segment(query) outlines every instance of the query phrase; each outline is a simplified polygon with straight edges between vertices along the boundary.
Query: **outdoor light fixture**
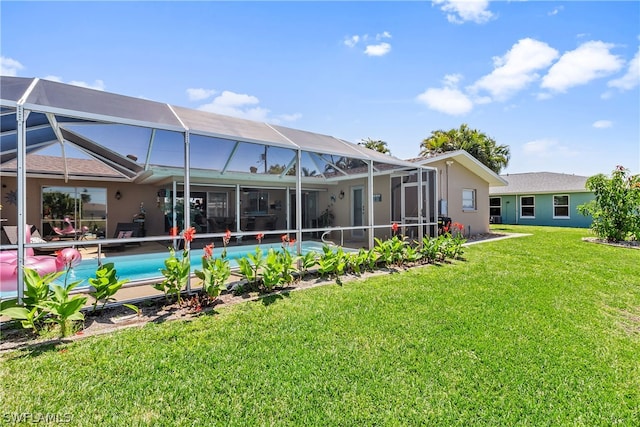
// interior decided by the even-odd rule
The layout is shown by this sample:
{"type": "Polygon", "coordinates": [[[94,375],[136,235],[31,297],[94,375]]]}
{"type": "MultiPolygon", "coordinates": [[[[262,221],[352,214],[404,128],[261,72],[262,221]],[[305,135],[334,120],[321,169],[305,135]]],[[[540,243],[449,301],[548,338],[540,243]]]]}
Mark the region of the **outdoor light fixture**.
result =
{"type": "Polygon", "coordinates": [[[339,198],[342,199],[344,198],[345,194],[345,193],[342,189],[339,194],[339,198]]]}
{"type": "Polygon", "coordinates": [[[116,200],[120,200],[122,196],[121,192],[118,189],[115,194],[115,198],[116,200]]]}

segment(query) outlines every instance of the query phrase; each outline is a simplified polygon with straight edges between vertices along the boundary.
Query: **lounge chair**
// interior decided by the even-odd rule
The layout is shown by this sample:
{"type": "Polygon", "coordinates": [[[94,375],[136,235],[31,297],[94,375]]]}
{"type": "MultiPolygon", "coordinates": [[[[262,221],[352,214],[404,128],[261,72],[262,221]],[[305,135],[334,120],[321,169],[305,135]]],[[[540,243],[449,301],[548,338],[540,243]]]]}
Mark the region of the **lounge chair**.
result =
{"type": "MultiPolygon", "coordinates": [[[[116,229],[115,229],[113,237],[115,239],[125,239],[135,237],[139,237],[137,233],[139,229],[138,225],[135,223],[117,223],[116,229]]],[[[105,244],[101,246],[104,248],[122,250],[124,250],[127,243],[114,243],[112,244],[105,244]]],[[[139,241],[137,244],[140,245],[139,241]]]]}
{"type": "Polygon", "coordinates": [[[84,238],[86,234],[89,230],[87,226],[83,226],[81,230],[76,230],[68,217],[65,217],[63,221],[64,226],[63,228],[55,227],[57,226],[52,227],[53,234],[50,237],[61,239],[70,239],[79,240],[84,238]]]}

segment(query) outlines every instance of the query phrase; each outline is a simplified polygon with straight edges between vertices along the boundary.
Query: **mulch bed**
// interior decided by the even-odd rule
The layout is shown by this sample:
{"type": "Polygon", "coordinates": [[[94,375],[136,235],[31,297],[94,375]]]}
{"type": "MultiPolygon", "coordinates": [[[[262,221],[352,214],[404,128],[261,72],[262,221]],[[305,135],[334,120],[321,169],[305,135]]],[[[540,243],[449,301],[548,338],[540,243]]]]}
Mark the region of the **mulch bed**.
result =
{"type": "MultiPolygon", "coordinates": [[[[204,314],[210,313],[219,307],[247,301],[261,301],[265,304],[271,303],[290,292],[320,286],[337,283],[333,279],[310,276],[310,279],[297,281],[287,287],[276,289],[270,293],[249,292],[239,295],[229,292],[223,292],[213,303],[203,304],[198,308],[196,299],[185,297],[183,304],[179,305],[175,302],[169,302],[162,296],[136,303],[140,313],[135,313],[132,309],[119,305],[110,306],[94,314],[90,312],[85,312],[85,319],[83,328],[73,335],[62,339],[44,338],[35,334],[30,330],[22,329],[18,322],[6,322],[0,325],[0,353],[18,349],[69,343],[83,338],[110,333],[117,330],[143,326],[149,323],[159,323],[178,319],[189,320],[204,314]]],[[[372,276],[396,273],[412,267],[399,268],[386,268],[357,275],[345,275],[340,277],[343,283],[372,276]]],[[[506,234],[490,233],[470,237],[467,243],[472,243],[504,237],[506,234]]]]}
{"type": "Polygon", "coordinates": [[[633,249],[640,249],[640,241],[611,241],[594,237],[586,237],[581,240],[588,242],[608,245],[611,246],[628,248],[633,249]]]}

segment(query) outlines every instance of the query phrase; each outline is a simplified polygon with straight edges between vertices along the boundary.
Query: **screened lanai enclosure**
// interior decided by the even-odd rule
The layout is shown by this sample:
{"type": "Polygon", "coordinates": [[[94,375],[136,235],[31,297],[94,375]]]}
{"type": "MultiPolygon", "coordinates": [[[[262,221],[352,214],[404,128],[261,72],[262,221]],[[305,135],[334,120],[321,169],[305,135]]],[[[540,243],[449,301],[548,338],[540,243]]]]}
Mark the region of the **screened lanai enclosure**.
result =
{"type": "Polygon", "coordinates": [[[330,243],[354,248],[374,246],[374,237],[390,237],[392,222],[400,225],[403,234],[419,241],[424,234],[433,234],[436,227],[436,170],[389,156],[331,136],[227,116],[39,79],[1,76],[0,80],[2,208],[0,214],[4,230],[15,229],[15,239],[3,232],[2,250],[16,251],[17,265],[23,265],[29,249],[44,251],[70,246],[96,249],[98,256],[117,247],[124,256],[133,248],[166,248],[171,227],[197,229],[193,248],[213,242],[218,248],[228,230],[232,236],[230,244],[256,246],[256,234],[264,234],[264,242],[279,242],[283,234],[295,242],[294,249],[300,252],[305,242],[330,243]]]}

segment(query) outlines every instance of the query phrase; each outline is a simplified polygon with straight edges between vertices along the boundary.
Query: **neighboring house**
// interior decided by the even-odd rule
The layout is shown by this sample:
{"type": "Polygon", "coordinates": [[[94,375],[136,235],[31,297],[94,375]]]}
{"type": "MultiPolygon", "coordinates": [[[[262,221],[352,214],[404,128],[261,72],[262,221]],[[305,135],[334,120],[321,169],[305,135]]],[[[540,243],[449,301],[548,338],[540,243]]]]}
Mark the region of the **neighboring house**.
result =
{"type": "Polygon", "coordinates": [[[490,215],[493,223],[517,224],[574,227],[590,227],[592,220],[591,216],[585,216],[578,212],[577,207],[594,199],[594,194],[584,188],[588,177],[567,174],[546,172],[501,175],[509,184],[505,187],[497,187],[491,188],[489,193],[490,215]]]}
{"type": "Polygon", "coordinates": [[[465,227],[465,233],[474,234],[485,233],[489,231],[489,205],[488,200],[490,188],[500,188],[508,183],[505,180],[464,150],[459,150],[408,160],[418,164],[437,168],[438,215],[448,217],[454,222],[462,223],[465,227]]]}

